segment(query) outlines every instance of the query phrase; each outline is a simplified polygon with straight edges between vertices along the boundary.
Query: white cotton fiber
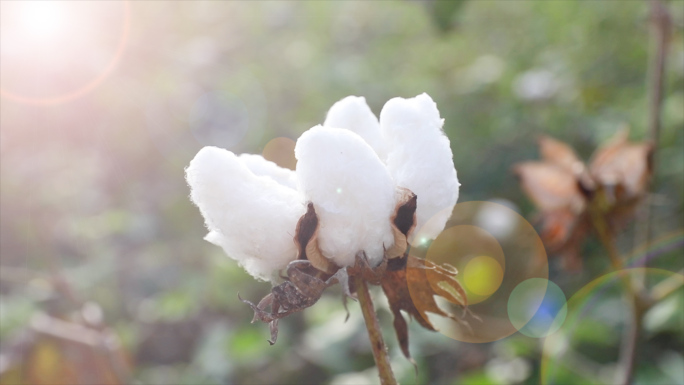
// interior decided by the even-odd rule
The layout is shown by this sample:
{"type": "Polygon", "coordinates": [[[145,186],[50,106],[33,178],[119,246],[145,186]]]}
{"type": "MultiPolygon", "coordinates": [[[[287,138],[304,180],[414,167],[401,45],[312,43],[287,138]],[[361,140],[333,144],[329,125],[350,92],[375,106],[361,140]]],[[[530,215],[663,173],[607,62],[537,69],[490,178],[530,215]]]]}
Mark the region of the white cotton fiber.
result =
{"type": "Polygon", "coordinates": [[[239,158],[256,176],[267,176],[282,185],[293,189],[297,189],[296,175],[294,171],[289,169],[278,166],[276,163],[266,160],[263,156],[256,154],[240,154],[239,158]]]}
{"type": "Polygon", "coordinates": [[[387,167],[397,186],[408,188],[417,195],[416,230],[408,239],[412,244],[416,233],[420,232],[421,238],[434,239],[443,229],[458,198],[459,184],[453,162],[453,157],[449,140],[442,130],[443,123],[436,105],[428,95],[424,93],[414,98],[393,98],[386,103],[380,114],[380,123],[383,136],[388,144],[387,167]]]}
{"type": "Polygon", "coordinates": [[[386,145],[382,137],[378,120],[367,104],[364,97],[348,96],[334,104],[329,110],[323,125],[327,127],[342,128],[350,130],[356,133],[364,139],[375,151],[381,160],[386,159],[386,145]]]}
{"type": "Polygon", "coordinates": [[[349,266],[354,264],[357,252],[364,250],[372,266],[377,265],[382,259],[385,248],[390,248],[394,242],[390,222],[394,209],[394,184],[386,168],[371,147],[359,135],[344,129],[316,126],[307,131],[298,139],[295,149],[295,155],[298,160],[296,171],[300,190],[304,195],[306,200],[313,202],[320,222],[318,241],[322,254],[340,266],[349,266]]]}
{"type": "Polygon", "coordinates": [[[298,192],[291,188],[283,186],[267,176],[257,176],[232,152],[214,147],[205,147],[199,151],[186,170],[186,177],[191,189],[191,200],[199,207],[210,233],[205,239],[222,247],[229,256],[237,261],[255,278],[269,280],[275,273],[296,258],[297,249],[293,240],[297,222],[304,213],[305,208],[298,192]]]}

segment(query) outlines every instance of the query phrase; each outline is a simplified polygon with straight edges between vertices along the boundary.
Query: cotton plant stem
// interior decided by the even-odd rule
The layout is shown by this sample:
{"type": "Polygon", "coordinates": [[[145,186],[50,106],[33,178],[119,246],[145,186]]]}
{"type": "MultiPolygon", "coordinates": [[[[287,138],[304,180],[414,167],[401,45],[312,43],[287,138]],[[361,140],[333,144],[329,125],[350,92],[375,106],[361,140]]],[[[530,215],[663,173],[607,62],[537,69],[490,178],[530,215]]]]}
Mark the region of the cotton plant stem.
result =
{"type": "MultiPolygon", "coordinates": [[[[654,45],[650,59],[648,85],[649,98],[648,115],[648,139],[653,145],[651,168],[655,170],[660,137],[665,71],[668,44],[670,39],[671,20],[666,5],[660,0],[650,0],[650,16],[652,41],[654,45]]],[[[642,224],[640,231],[638,231],[636,239],[637,244],[649,244],[652,238],[652,207],[651,199],[647,199],[642,209],[638,211],[637,223],[642,224]]],[[[654,173],[647,191],[651,191],[655,177],[654,173]]]]}
{"type": "Polygon", "coordinates": [[[623,340],[620,349],[620,361],[624,370],[622,377],[619,381],[620,384],[628,385],[632,383],[635,362],[642,319],[644,313],[646,309],[637,291],[634,286],[629,274],[624,274],[621,269],[622,263],[617,253],[617,249],[615,245],[614,237],[604,235],[600,237],[608,253],[610,259],[615,271],[620,275],[621,282],[624,288],[624,295],[626,300],[629,301],[632,307],[632,321],[630,327],[623,336],[623,340]]]}
{"type": "Polygon", "coordinates": [[[367,284],[361,276],[357,275],[354,279],[359,302],[364,318],[368,332],[375,362],[378,369],[381,382],[382,385],[397,385],[390,363],[387,348],[384,342],[379,324],[370,295],[367,284]]]}
{"type": "Polygon", "coordinates": [[[661,114],[663,97],[665,70],[667,52],[667,48],[670,38],[671,19],[666,6],[661,0],[650,0],[650,7],[651,29],[655,46],[650,65],[649,92],[649,114],[648,135],[654,146],[657,147],[660,134],[661,124],[661,114]]]}
{"type": "MultiPolygon", "coordinates": [[[[653,147],[651,163],[652,170],[655,170],[661,128],[661,116],[664,84],[665,68],[670,31],[670,17],[666,5],[660,0],[650,0],[650,16],[652,36],[655,46],[650,63],[649,90],[649,108],[648,135],[653,147]]],[[[633,322],[626,336],[621,349],[621,357],[624,367],[623,384],[627,385],[633,383],[634,371],[639,335],[642,326],[643,316],[647,307],[627,275],[626,278],[629,294],[632,298],[633,312],[633,322]]],[[[651,242],[653,230],[652,225],[653,214],[650,199],[647,199],[643,208],[638,214],[637,223],[642,223],[643,227],[640,236],[640,242],[647,245],[651,242]]],[[[651,191],[655,177],[655,171],[654,172],[647,191],[651,191]]],[[[643,287],[645,274],[639,278],[643,287]]]]}
{"type": "Polygon", "coordinates": [[[632,383],[635,362],[643,314],[647,308],[646,304],[635,287],[629,274],[625,274],[623,269],[623,263],[615,244],[615,237],[610,230],[607,222],[605,218],[605,213],[600,210],[593,210],[592,222],[607,253],[614,271],[618,274],[624,289],[625,298],[632,304],[632,322],[628,330],[623,336],[623,340],[620,349],[620,361],[624,370],[622,377],[618,383],[627,385],[632,383]]]}

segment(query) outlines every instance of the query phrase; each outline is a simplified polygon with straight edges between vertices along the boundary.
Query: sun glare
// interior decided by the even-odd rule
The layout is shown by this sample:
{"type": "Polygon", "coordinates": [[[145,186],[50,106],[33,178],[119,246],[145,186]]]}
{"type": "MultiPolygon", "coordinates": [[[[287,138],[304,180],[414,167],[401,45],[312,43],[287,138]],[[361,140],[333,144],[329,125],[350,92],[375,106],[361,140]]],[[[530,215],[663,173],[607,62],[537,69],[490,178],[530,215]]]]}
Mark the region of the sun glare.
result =
{"type": "Polygon", "coordinates": [[[65,32],[67,25],[67,16],[63,4],[50,1],[31,1],[23,4],[21,11],[21,28],[33,37],[41,39],[49,39],[57,37],[65,32]]]}
{"type": "Polygon", "coordinates": [[[13,2],[1,0],[0,47],[0,96],[19,102],[44,105],[60,103],[80,97],[97,87],[112,71],[122,55],[128,35],[130,10],[129,0],[111,1],[48,1],[27,0],[13,2]]]}

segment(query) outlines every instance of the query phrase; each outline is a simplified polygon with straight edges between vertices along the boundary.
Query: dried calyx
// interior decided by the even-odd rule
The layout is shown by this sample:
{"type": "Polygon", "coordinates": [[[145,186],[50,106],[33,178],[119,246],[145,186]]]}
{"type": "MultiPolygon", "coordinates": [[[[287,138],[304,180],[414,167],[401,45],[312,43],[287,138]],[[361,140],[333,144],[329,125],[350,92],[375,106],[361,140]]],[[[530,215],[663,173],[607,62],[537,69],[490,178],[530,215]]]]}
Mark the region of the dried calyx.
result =
{"type": "Polygon", "coordinates": [[[588,166],[583,163],[568,144],[549,137],[540,138],[539,145],[542,162],[525,162],[515,165],[514,170],[524,190],[540,211],[541,237],[551,252],[562,255],[565,269],[576,271],[581,269],[580,249],[582,242],[592,229],[615,233],[626,224],[640,201],[644,198],[652,172],[651,168],[652,144],[647,142],[632,143],[628,141],[628,131],[624,128],[595,152],[588,166]],[[596,229],[597,224],[602,228],[596,229]]]}
{"type": "Polygon", "coordinates": [[[356,254],[354,266],[339,267],[323,256],[315,240],[319,224],[313,203],[308,203],[307,210],[298,223],[295,239],[299,249],[299,258],[288,265],[285,281],[277,286],[256,305],[248,300],[239,298],[254,310],[253,322],[257,320],[270,324],[271,338],[269,342],[273,345],[277,339],[279,319],[314,305],[326,288],[339,282],[345,295],[355,300],[355,288],[350,277],[360,276],[368,283],[381,286],[387,297],[394,317],[394,326],[403,354],[412,361],[408,348],[408,332],[407,323],[400,311],[405,311],[422,326],[431,331],[437,330],[427,316],[428,311],[466,325],[465,321],[440,308],[435,301],[435,296],[439,296],[454,304],[467,308],[466,293],[455,278],[457,270],[449,265],[437,265],[429,261],[409,255],[407,239],[415,226],[417,196],[407,189],[402,189],[400,202],[395,209],[391,223],[394,236],[394,245],[386,250],[380,264],[372,268],[364,252],[356,254]]]}

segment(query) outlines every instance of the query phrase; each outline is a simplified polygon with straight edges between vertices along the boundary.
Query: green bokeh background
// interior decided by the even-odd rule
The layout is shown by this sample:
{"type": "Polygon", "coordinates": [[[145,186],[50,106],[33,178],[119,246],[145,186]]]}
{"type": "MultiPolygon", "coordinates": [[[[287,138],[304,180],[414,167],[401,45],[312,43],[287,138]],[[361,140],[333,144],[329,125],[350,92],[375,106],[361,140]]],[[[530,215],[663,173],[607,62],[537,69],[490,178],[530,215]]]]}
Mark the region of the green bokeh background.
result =
{"type": "MultiPolygon", "coordinates": [[[[199,211],[189,202],[183,169],[203,145],[218,145],[236,152],[260,153],[269,140],[282,135],[293,139],[323,120],[330,105],[348,95],[364,96],[376,114],[392,96],[411,97],[426,91],[436,102],[444,119],[461,185],[459,201],[507,199],[529,218],[534,211],[509,170],[514,162],[538,158],[535,137],[545,133],[570,143],[584,159],[619,128],[628,124],[633,141],[647,137],[649,35],[647,1],[395,1],[225,1],[136,1],[131,4],[130,36],[122,58],[110,76],[91,92],[75,100],[51,106],[39,106],[3,99],[0,114],[0,265],[26,273],[26,279],[6,272],[0,282],[0,352],[38,310],[52,312],[56,301],[39,277],[59,270],[80,298],[95,301],[102,307],[106,323],[116,331],[135,364],[135,379],[140,384],[304,383],[365,384],[376,379],[366,333],[358,307],[351,303],[348,323],[336,289],[315,306],[282,321],[278,344],[269,347],[267,325],[249,323],[253,314],[236,296],[257,299],[269,292],[269,284],[253,280],[216,247],[202,240],[205,231],[199,211]]],[[[417,376],[397,348],[386,303],[377,295],[380,321],[401,383],[479,384],[538,383],[542,341],[517,334],[495,343],[462,344],[411,323],[411,350],[419,368],[417,376]],[[496,376],[509,367],[525,367],[523,378],[496,376]]],[[[656,237],[684,227],[684,2],[667,2],[674,28],[667,61],[661,139],[656,162],[653,224],[656,237]]],[[[655,349],[639,366],[640,383],[670,383],[684,361],[682,326],[670,334],[680,345],[660,344],[657,330],[649,335],[655,349]]],[[[569,297],[587,283],[608,271],[608,262],[596,240],[583,247],[584,271],[572,275],[561,270],[557,260],[550,259],[550,277],[569,297]]],[[[587,343],[614,346],[620,338],[598,326],[582,328],[587,343]]],[[[680,248],[655,260],[654,265],[675,272],[684,267],[680,248]]],[[[633,225],[619,235],[618,246],[625,255],[635,247],[633,225]]]]}

